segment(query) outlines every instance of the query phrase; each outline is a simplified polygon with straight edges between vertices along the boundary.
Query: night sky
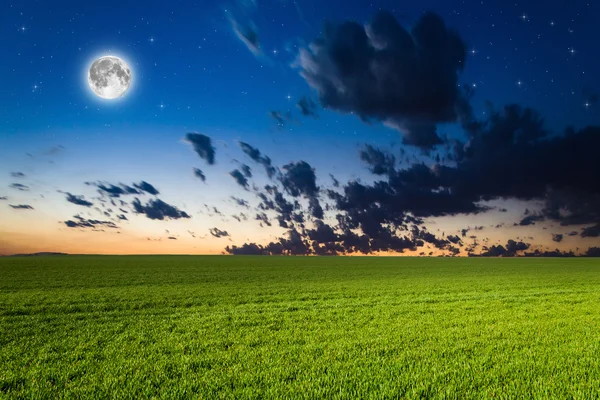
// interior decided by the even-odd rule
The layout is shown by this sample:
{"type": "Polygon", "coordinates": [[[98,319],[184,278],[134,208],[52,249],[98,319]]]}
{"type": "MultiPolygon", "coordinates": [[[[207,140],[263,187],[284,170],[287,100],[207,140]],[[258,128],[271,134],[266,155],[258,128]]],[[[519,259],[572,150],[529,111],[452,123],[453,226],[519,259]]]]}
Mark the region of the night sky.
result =
{"type": "Polygon", "coordinates": [[[0,3],[1,95],[0,104],[0,254],[44,252],[123,254],[146,253],[213,254],[362,254],[530,256],[591,255],[600,254],[600,54],[598,50],[599,1],[549,1],[350,1],[283,0],[102,2],[7,0],[0,3]],[[108,55],[120,57],[132,68],[132,85],[123,97],[113,100],[99,99],[88,86],[88,69],[97,58],[108,55]]]}

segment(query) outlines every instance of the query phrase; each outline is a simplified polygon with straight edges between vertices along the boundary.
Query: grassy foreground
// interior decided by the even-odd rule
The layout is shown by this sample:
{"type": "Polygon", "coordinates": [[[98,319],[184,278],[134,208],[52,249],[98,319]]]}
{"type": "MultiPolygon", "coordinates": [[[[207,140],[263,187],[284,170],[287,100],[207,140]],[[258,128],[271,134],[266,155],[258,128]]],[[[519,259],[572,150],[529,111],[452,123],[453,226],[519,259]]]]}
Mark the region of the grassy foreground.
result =
{"type": "Polygon", "coordinates": [[[172,256],[59,256],[23,258],[0,258],[0,398],[242,398],[371,399],[396,398],[570,398],[600,398],[600,259],[517,259],[379,258],[172,256]]]}

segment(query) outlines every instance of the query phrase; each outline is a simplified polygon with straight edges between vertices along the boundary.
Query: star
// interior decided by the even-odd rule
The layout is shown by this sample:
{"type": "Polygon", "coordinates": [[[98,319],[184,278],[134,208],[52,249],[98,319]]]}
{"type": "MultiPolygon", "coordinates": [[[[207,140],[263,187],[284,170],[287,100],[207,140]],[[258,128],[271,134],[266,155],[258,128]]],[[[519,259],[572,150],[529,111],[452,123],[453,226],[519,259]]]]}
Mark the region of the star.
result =
{"type": "Polygon", "coordinates": [[[586,108],[587,110],[590,106],[590,103],[588,102],[587,101],[584,105],[586,108]]]}
{"type": "Polygon", "coordinates": [[[278,55],[277,54],[278,51],[275,49],[272,51],[274,55],[278,55]]]}
{"type": "Polygon", "coordinates": [[[554,21],[550,21],[550,26],[555,26],[555,22],[554,21]]]}
{"type": "Polygon", "coordinates": [[[151,42],[149,43],[154,43],[155,39],[152,37],[150,37],[149,41],[151,42]]]}
{"type": "Polygon", "coordinates": [[[27,27],[23,26],[20,28],[19,29],[21,32],[25,32],[26,28],[27,27]]]}
{"type": "Polygon", "coordinates": [[[520,79],[518,82],[517,80],[517,84],[520,88],[521,87],[523,83],[520,79]]]}
{"type": "Polygon", "coordinates": [[[291,95],[287,95],[287,97],[285,97],[289,100],[291,100],[291,95]]]}
{"type": "Polygon", "coordinates": [[[527,21],[528,20],[528,16],[525,14],[524,13],[521,17],[521,18],[523,21],[527,21]]]}
{"type": "Polygon", "coordinates": [[[471,51],[470,51],[472,55],[475,55],[477,52],[474,47],[473,47],[471,51]]]}
{"type": "Polygon", "coordinates": [[[573,57],[574,55],[576,52],[576,51],[572,46],[569,50],[569,52],[570,52],[573,57]]]}

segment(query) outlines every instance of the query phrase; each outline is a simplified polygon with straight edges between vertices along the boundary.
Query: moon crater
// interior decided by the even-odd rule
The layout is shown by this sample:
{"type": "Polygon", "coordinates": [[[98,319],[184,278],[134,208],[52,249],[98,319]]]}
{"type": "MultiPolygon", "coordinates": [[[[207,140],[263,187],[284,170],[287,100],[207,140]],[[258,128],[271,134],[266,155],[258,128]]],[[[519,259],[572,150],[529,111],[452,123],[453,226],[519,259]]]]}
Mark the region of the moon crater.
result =
{"type": "Polygon", "coordinates": [[[91,89],[97,96],[106,99],[115,99],[124,95],[130,87],[132,77],[131,70],[125,61],[116,56],[104,56],[93,62],[88,71],[88,82],[91,89]]]}

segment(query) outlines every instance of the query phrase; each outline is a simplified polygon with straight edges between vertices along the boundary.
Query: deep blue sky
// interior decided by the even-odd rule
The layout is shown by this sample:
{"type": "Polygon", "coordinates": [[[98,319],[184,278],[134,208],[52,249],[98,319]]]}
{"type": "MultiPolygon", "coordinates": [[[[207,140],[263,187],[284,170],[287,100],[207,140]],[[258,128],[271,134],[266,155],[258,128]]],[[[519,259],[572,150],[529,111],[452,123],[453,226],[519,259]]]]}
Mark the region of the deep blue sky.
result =
{"type": "MultiPolygon", "coordinates": [[[[319,102],[316,118],[301,116],[295,103],[305,95],[317,101],[319,93],[300,75],[296,61],[300,50],[322,35],[325,21],[369,23],[378,10],[387,10],[408,30],[429,10],[439,15],[448,27],[457,30],[468,50],[464,70],[457,81],[476,90],[471,102],[476,118],[487,118],[486,100],[499,108],[510,102],[533,107],[545,118],[547,130],[560,135],[568,124],[577,128],[600,124],[600,112],[596,94],[600,89],[600,55],[597,49],[600,3],[591,1],[423,1],[419,2],[373,1],[338,2],[309,0],[169,1],[132,2],[24,1],[3,1],[0,7],[0,45],[2,49],[0,116],[0,197],[6,196],[1,212],[0,241],[5,251],[55,248],[79,238],[92,247],[63,247],[72,251],[123,252],[124,243],[130,243],[132,253],[155,251],[136,243],[149,237],[168,241],[161,252],[218,252],[230,242],[207,234],[212,226],[227,230],[232,244],[273,239],[286,234],[283,228],[261,229],[253,219],[241,222],[208,214],[204,205],[225,207],[230,215],[237,211],[228,196],[242,196],[257,206],[260,200],[252,191],[243,190],[228,174],[241,161],[252,166],[255,181],[259,187],[269,182],[240,150],[237,141],[248,142],[273,159],[275,167],[303,159],[315,168],[319,187],[331,187],[330,172],[343,183],[358,177],[369,183],[375,178],[360,161],[358,151],[367,143],[399,156],[402,134],[376,121],[367,123],[319,102]],[[63,223],[77,215],[96,220],[104,219],[92,209],[66,202],[63,191],[92,198],[99,193],[85,181],[131,184],[143,180],[159,188],[162,200],[190,213],[191,219],[159,222],[139,215],[120,227],[130,242],[102,238],[110,234],[80,229],[75,232],[63,223]],[[127,94],[116,102],[97,99],[87,86],[87,68],[97,57],[110,54],[122,57],[133,68],[133,85],[127,94]],[[217,150],[215,166],[207,166],[183,140],[187,132],[198,132],[209,136],[217,150]],[[258,36],[259,55],[236,35],[235,26],[250,27],[258,36]],[[293,112],[293,120],[280,127],[270,111],[293,112]],[[192,167],[202,168],[208,178],[205,184],[193,177],[192,167]],[[48,240],[46,247],[30,244],[55,235],[60,239],[48,240]],[[18,181],[30,188],[24,192],[9,186],[18,181]],[[178,248],[167,240],[168,235],[179,238],[178,248]],[[8,205],[31,205],[34,210],[12,208],[8,205]],[[18,178],[11,173],[22,172],[26,177],[18,178]]],[[[506,215],[477,214],[486,223],[511,225],[521,219],[527,204],[506,196],[513,206],[506,215]]],[[[565,251],[594,245],[589,237],[583,242],[550,242],[551,229],[537,237],[541,249],[559,247],[565,251]]],[[[472,214],[452,214],[454,221],[432,222],[456,232],[462,227],[479,224],[472,214]]],[[[505,244],[508,238],[529,237],[532,233],[513,230],[487,234],[490,243],[505,244]]],[[[466,136],[459,123],[438,125],[438,132],[466,141],[466,136]]],[[[422,157],[421,149],[405,144],[405,152],[422,157]]]]}

